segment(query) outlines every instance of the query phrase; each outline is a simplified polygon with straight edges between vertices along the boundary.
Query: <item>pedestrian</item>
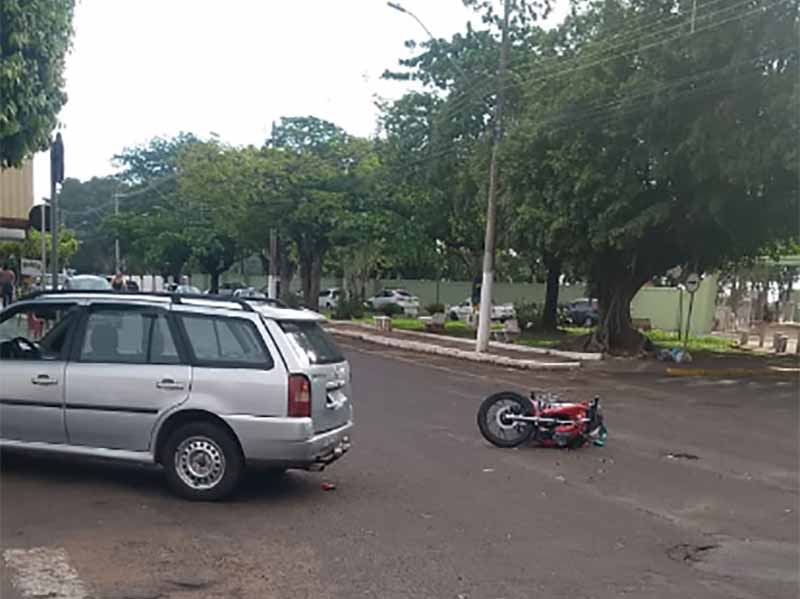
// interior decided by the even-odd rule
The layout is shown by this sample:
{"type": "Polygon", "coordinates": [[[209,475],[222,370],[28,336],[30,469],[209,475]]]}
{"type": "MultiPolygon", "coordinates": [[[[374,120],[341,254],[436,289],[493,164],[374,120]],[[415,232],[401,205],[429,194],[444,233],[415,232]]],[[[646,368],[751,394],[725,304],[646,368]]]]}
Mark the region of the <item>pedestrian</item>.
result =
{"type": "Polygon", "coordinates": [[[124,278],[120,272],[118,271],[111,281],[111,285],[113,290],[119,292],[124,290],[125,286],[124,278]]]}
{"type": "Polygon", "coordinates": [[[2,295],[2,304],[3,308],[9,305],[13,302],[15,288],[16,276],[13,270],[11,270],[8,264],[4,263],[0,272],[0,292],[2,295]]]}

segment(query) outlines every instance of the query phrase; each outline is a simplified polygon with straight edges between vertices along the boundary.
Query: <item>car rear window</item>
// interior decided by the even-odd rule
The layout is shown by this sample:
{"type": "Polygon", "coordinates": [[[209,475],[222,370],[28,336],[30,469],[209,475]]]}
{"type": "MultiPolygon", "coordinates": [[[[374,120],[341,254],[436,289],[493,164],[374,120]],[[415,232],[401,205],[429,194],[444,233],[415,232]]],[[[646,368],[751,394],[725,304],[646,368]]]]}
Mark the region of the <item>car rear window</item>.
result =
{"type": "Polygon", "coordinates": [[[279,321],[280,326],[293,346],[302,354],[306,355],[311,364],[330,364],[344,361],[344,357],[331,337],[321,328],[317,322],[305,321],[279,321]]]}

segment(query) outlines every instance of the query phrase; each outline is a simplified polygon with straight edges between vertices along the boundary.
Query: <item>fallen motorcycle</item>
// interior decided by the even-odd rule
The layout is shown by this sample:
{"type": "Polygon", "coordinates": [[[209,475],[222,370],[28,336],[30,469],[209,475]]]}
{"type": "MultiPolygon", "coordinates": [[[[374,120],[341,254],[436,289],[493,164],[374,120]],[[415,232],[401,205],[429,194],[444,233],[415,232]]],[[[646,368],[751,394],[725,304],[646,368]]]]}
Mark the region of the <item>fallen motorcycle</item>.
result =
{"type": "Polygon", "coordinates": [[[591,442],[599,446],[604,445],[607,434],[598,398],[582,402],[566,402],[554,393],[532,391],[529,398],[512,391],[503,391],[485,398],[478,411],[477,420],[480,431],[489,442],[499,447],[510,448],[531,441],[545,447],[577,448],[591,442]]]}

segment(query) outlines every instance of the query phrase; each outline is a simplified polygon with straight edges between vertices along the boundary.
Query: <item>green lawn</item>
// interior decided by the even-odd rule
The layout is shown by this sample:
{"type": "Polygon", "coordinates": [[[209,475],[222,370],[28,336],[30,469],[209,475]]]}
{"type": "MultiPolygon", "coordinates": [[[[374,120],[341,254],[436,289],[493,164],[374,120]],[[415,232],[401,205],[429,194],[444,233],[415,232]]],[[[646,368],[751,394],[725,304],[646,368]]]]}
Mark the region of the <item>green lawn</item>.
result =
{"type": "Polygon", "coordinates": [[[561,344],[571,338],[587,334],[591,329],[580,327],[563,327],[558,331],[553,332],[537,331],[525,331],[516,342],[520,344],[533,347],[552,348],[556,348],[561,344]]]}
{"type": "MultiPolygon", "coordinates": [[[[465,322],[461,321],[446,320],[444,334],[457,337],[470,338],[475,338],[475,330],[467,326],[465,322]]],[[[424,323],[420,320],[415,318],[397,317],[392,317],[392,327],[396,330],[419,331],[425,332],[424,323]]],[[[353,322],[363,322],[369,324],[373,324],[373,315],[369,315],[353,322]]],[[[502,328],[502,324],[498,323],[493,323],[492,328],[502,328]]]]}
{"type": "MultiPolygon", "coordinates": [[[[734,340],[708,335],[706,336],[690,336],[688,341],[687,348],[689,352],[739,353],[743,351],[736,345],[734,340]]],[[[645,333],[650,340],[659,348],[664,348],[683,347],[683,342],[678,337],[677,333],[658,330],[654,330],[645,333]]]]}
{"type": "MultiPolygon", "coordinates": [[[[563,327],[556,332],[526,331],[514,342],[526,346],[557,349],[576,337],[588,334],[592,329],[581,327],[563,327]]],[[[714,336],[690,336],[687,348],[689,352],[735,353],[742,351],[735,345],[734,341],[714,336]]],[[[683,347],[683,343],[678,338],[676,333],[655,330],[644,333],[657,347],[670,349],[674,347],[683,347]]],[[[456,337],[475,338],[475,330],[469,327],[462,321],[454,321],[448,320],[445,324],[445,334],[456,337]]],[[[395,330],[424,331],[425,327],[423,322],[416,318],[398,317],[392,317],[392,325],[395,330]]],[[[374,316],[368,315],[356,321],[372,324],[374,316]]],[[[503,328],[501,323],[493,323],[492,328],[503,328]]]]}

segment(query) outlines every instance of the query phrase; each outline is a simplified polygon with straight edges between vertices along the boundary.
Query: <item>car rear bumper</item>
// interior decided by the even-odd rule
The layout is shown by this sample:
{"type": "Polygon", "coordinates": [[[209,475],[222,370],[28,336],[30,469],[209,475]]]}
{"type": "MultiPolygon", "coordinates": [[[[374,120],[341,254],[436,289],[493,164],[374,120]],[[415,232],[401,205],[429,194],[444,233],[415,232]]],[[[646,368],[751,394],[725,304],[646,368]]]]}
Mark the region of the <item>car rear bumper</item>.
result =
{"type": "Polygon", "coordinates": [[[223,418],[233,430],[239,440],[248,463],[275,467],[298,468],[314,470],[320,470],[343,456],[350,449],[353,424],[352,421],[334,429],[320,433],[314,433],[311,419],[303,418],[277,418],[233,415],[223,418]]]}

